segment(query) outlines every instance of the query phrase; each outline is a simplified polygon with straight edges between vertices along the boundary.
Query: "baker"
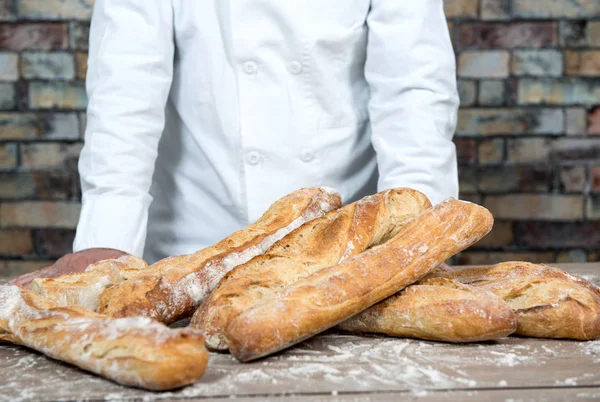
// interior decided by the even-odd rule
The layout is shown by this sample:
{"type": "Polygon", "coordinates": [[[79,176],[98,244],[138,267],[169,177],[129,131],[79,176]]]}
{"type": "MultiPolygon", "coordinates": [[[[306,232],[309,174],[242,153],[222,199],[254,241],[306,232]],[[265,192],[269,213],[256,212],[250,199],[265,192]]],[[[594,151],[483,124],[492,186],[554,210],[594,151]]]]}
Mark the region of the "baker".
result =
{"type": "Polygon", "coordinates": [[[25,284],[39,276],[53,277],[85,269],[91,263],[129,253],[153,262],[166,256],[190,253],[207,246],[256,220],[274,200],[300,187],[326,185],[340,190],[345,203],[390,187],[410,187],[425,193],[434,204],[458,193],[456,150],[452,142],[458,106],[454,57],[441,0],[401,2],[396,0],[250,0],[246,1],[164,0],[96,0],[92,19],[87,84],[88,102],[85,144],[78,162],[84,199],[72,253],[61,258],[51,267],[17,278],[13,283],[25,284]]]}

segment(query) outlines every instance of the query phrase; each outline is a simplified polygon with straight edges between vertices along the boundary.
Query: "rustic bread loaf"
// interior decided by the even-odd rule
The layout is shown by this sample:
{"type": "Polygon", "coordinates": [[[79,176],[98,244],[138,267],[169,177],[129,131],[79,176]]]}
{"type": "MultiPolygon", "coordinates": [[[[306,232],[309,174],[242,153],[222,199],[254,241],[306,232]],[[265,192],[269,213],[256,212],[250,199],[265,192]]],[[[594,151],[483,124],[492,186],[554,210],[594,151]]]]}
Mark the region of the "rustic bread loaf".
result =
{"type": "Polygon", "coordinates": [[[346,331],[358,333],[379,333],[394,336],[449,342],[470,342],[490,340],[507,336],[515,331],[517,326],[517,317],[506,302],[494,294],[483,289],[463,284],[447,278],[425,278],[340,324],[338,328],[346,331]]]}
{"type": "Polygon", "coordinates": [[[290,346],[332,327],[388,297],[420,279],[445,260],[476,242],[489,232],[493,223],[492,215],[484,208],[471,203],[449,199],[427,210],[409,222],[394,237],[383,244],[347,259],[338,264],[321,270],[294,283],[281,292],[260,302],[231,321],[224,332],[230,352],[240,361],[247,361],[268,355],[290,346]]]}
{"type": "Polygon", "coordinates": [[[163,390],[175,388],[191,383],[202,377],[206,367],[208,355],[201,332],[190,328],[180,329],[171,329],[147,318],[138,317],[134,318],[112,319],[77,306],[58,306],[35,292],[14,286],[0,286],[0,340],[21,344],[51,357],[103,376],[121,384],[154,390],[163,390]]]}
{"type": "Polygon", "coordinates": [[[225,274],[235,267],[264,252],[288,233],[305,223],[341,206],[340,194],[328,188],[307,188],[296,191],[277,201],[269,209],[257,222],[235,233],[214,245],[190,255],[167,258],[140,272],[140,274],[105,290],[100,297],[99,312],[113,317],[144,316],[169,324],[192,315],[199,304],[216,285],[225,274]]]}
{"type": "Polygon", "coordinates": [[[283,238],[264,254],[256,257],[248,262],[235,268],[224,277],[219,285],[201,305],[194,315],[191,325],[204,331],[209,349],[226,350],[227,345],[223,334],[226,326],[231,320],[263,299],[278,293],[290,284],[323,268],[334,265],[373,246],[383,243],[393,236],[410,220],[431,206],[425,195],[413,189],[394,189],[381,192],[364,198],[303,225],[283,238]]]}
{"type": "Polygon", "coordinates": [[[126,255],[116,259],[103,260],[89,266],[84,272],[65,275],[58,278],[35,278],[30,285],[31,290],[43,296],[58,305],[78,305],[93,311],[98,309],[100,295],[106,288],[135,276],[141,270],[147,268],[147,263],[142,259],[134,256],[126,255]]]}
{"type": "Polygon", "coordinates": [[[516,335],[545,338],[562,338],[582,340],[594,339],[600,336],[600,290],[588,281],[565,272],[557,268],[523,262],[511,261],[488,267],[475,267],[446,272],[437,271],[429,276],[449,278],[465,284],[473,285],[491,292],[504,299],[517,315],[517,326],[516,335]]]}

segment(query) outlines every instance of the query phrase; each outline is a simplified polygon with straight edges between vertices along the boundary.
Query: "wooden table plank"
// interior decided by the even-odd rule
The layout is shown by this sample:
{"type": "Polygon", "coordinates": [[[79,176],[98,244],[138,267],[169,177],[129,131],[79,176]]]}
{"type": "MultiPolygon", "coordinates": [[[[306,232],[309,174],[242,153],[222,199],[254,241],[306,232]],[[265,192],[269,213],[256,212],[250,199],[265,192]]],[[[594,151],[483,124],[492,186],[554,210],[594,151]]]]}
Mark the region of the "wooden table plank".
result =
{"type": "MultiPolygon", "coordinates": [[[[46,401],[82,399],[94,400],[115,399],[171,400],[176,399],[197,400],[201,398],[223,398],[231,395],[264,401],[266,395],[296,394],[297,400],[330,400],[332,393],[346,401],[377,396],[382,398],[417,397],[422,400],[448,400],[450,392],[458,399],[478,398],[486,400],[501,400],[515,394],[520,401],[524,396],[549,395],[547,400],[559,400],[565,396],[565,392],[582,393],[581,387],[600,387],[600,340],[589,342],[509,338],[494,342],[458,345],[374,336],[364,337],[328,332],[275,356],[254,363],[240,364],[227,354],[212,354],[206,376],[196,384],[176,392],[154,393],[122,387],[20,347],[9,345],[0,347],[0,401],[38,400],[46,401]],[[537,394],[530,390],[532,386],[546,391],[537,394]]],[[[600,284],[600,264],[566,266],[571,272],[581,274],[600,284]]],[[[587,397],[600,396],[600,389],[594,389],[587,397]]]]}
{"type": "MultiPolygon", "coordinates": [[[[569,387],[567,388],[503,389],[468,391],[430,391],[396,392],[372,394],[362,394],[358,393],[344,394],[297,395],[273,396],[258,395],[260,396],[235,398],[235,402],[330,402],[334,401],[341,402],[388,402],[409,401],[432,402],[454,402],[458,401],[471,402],[559,402],[569,401],[573,402],[596,401],[600,400],[600,389],[592,387],[581,387],[575,388],[569,387]]],[[[191,399],[177,399],[172,402],[222,402],[224,398],[217,398],[201,399],[193,398],[191,399]]]]}

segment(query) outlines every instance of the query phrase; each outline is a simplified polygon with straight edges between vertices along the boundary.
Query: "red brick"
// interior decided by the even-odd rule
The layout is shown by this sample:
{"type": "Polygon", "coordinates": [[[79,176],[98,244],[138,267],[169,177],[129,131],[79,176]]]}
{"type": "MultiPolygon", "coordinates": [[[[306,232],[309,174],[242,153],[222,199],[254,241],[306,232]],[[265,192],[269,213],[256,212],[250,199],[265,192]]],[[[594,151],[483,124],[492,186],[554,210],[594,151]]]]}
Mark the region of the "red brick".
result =
{"type": "Polygon", "coordinates": [[[18,149],[16,144],[0,144],[0,170],[5,170],[14,169],[17,165],[17,157],[18,149]]]}
{"type": "Polygon", "coordinates": [[[0,174],[0,199],[27,199],[50,200],[65,200],[77,198],[77,187],[74,182],[74,174],[67,172],[5,172],[0,174]]]}
{"type": "Polygon", "coordinates": [[[559,22],[559,46],[566,48],[575,48],[588,46],[587,36],[588,20],[564,20],[559,22]]]}
{"type": "Polygon", "coordinates": [[[87,98],[85,89],[82,84],[75,82],[40,82],[34,81],[29,84],[29,107],[32,109],[77,109],[82,110],[86,108],[87,104],[87,98]]]}
{"type": "Polygon", "coordinates": [[[15,14],[13,6],[13,0],[0,0],[0,21],[5,21],[14,20],[15,18],[15,14]]]}
{"type": "Polygon", "coordinates": [[[471,139],[459,138],[455,138],[454,141],[456,148],[457,152],[458,164],[467,164],[476,162],[477,156],[477,149],[475,140],[471,139]]]}
{"type": "Polygon", "coordinates": [[[600,135],[600,106],[597,106],[588,113],[587,118],[587,130],[589,134],[600,135]]]}
{"type": "Polygon", "coordinates": [[[39,50],[66,49],[68,45],[68,32],[66,24],[58,23],[42,24],[32,23],[30,24],[0,24],[0,49],[7,50],[39,50]]]}
{"type": "Polygon", "coordinates": [[[588,219],[595,220],[600,220],[600,194],[592,194],[587,198],[586,216],[588,219]]]}
{"type": "Polygon", "coordinates": [[[513,15],[522,18],[576,18],[580,17],[587,18],[600,16],[600,2],[597,0],[553,0],[549,1],[533,0],[513,0],[513,15]]]}
{"type": "Polygon", "coordinates": [[[508,0],[481,0],[481,18],[484,20],[505,20],[509,18],[508,5],[508,0]]]}
{"type": "Polygon", "coordinates": [[[552,159],[563,161],[596,161],[600,160],[600,138],[562,138],[552,142],[552,150],[550,155],[552,159]]]}
{"type": "Polygon", "coordinates": [[[459,110],[456,132],[463,135],[492,135],[539,134],[562,134],[564,130],[564,117],[562,109],[552,108],[533,109],[531,108],[487,108],[483,109],[468,108],[459,110]]]}
{"type": "Polygon", "coordinates": [[[72,22],[69,24],[70,42],[70,48],[76,50],[88,50],[90,24],[86,22],[72,22]]]}
{"type": "Polygon", "coordinates": [[[20,18],[25,19],[63,20],[68,19],[89,20],[93,9],[94,0],[19,0],[18,14],[20,18]]]}
{"type": "Polygon", "coordinates": [[[600,243],[600,221],[589,221],[585,222],[516,222],[514,227],[515,239],[515,244],[522,247],[549,248],[597,247],[600,243]]]}
{"type": "Polygon", "coordinates": [[[29,201],[27,202],[8,202],[0,204],[0,224],[4,227],[20,227],[43,228],[60,228],[75,229],[78,220],[80,211],[80,203],[58,202],[39,202],[29,201]]]}
{"type": "Polygon", "coordinates": [[[510,140],[508,141],[507,152],[508,153],[507,158],[510,162],[524,163],[545,162],[549,159],[552,148],[552,139],[548,138],[519,138],[521,139],[510,140]]]}
{"type": "Polygon", "coordinates": [[[38,255],[51,258],[59,258],[67,254],[72,252],[72,247],[75,235],[75,230],[55,230],[47,229],[45,230],[40,230],[36,231],[35,235],[38,255]]]}
{"type": "Polygon", "coordinates": [[[444,11],[447,18],[476,18],[478,11],[478,0],[444,0],[444,11]]]}
{"type": "Polygon", "coordinates": [[[54,261],[44,260],[11,260],[7,261],[0,261],[0,280],[4,277],[5,278],[11,278],[41,269],[52,265],[54,261]]]}
{"type": "Polygon", "coordinates": [[[492,166],[479,169],[477,179],[479,191],[483,193],[501,193],[518,191],[523,192],[532,192],[549,191],[552,185],[553,177],[551,166],[492,166]]]}
{"type": "Polygon", "coordinates": [[[590,170],[590,190],[593,192],[600,192],[600,166],[595,166],[597,167],[592,167],[590,170]]]}
{"type": "Polygon", "coordinates": [[[593,77],[563,77],[559,78],[525,78],[519,79],[517,91],[518,99],[518,103],[522,105],[535,105],[539,104],[556,105],[570,105],[593,104],[597,103],[600,98],[600,79],[593,77]]]}
{"type": "Polygon", "coordinates": [[[513,223],[500,221],[501,222],[495,222],[493,227],[490,233],[473,246],[476,248],[480,248],[484,247],[491,248],[497,248],[506,247],[512,245],[514,241],[513,230],[513,223]]]}
{"type": "Polygon", "coordinates": [[[594,77],[600,75],[600,50],[587,50],[583,51],[565,51],[565,74],[572,76],[589,76],[594,77]]]}
{"type": "Polygon", "coordinates": [[[76,113],[33,113],[11,112],[9,113],[0,113],[0,140],[29,140],[33,139],[70,140],[75,140],[80,138],[78,117],[76,113]]]}
{"type": "Polygon", "coordinates": [[[41,143],[36,143],[32,144],[21,144],[21,163],[24,168],[31,169],[63,169],[76,170],[79,156],[83,145],[79,143],[73,144],[41,143]]]}
{"type": "Polygon", "coordinates": [[[585,250],[577,249],[562,251],[557,254],[556,263],[572,263],[587,262],[587,254],[585,250]]]}
{"type": "Polygon", "coordinates": [[[474,203],[480,205],[484,204],[482,200],[484,198],[479,194],[460,194],[459,199],[462,200],[474,203]]]}
{"type": "Polygon", "coordinates": [[[76,72],[77,79],[81,80],[85,80],[86,79],[88,64],[88,54],[83,52],[78,52],[75,54],[76,72]]]}
{"type": "Polygon", "coordinates": [[[495,138],[491,139],[480,141],[478,148],[479,164],[492,164],[501,163],[504,158],[504,140],[500,138],[495,138]]]}
{"type": "Polygon", "coordinates": [[[589,21],[587,25],[587,41],[590,46],[600,46],[600,21],[589,21]]]}
{"type": "Polygon", "coordinates": [[[587,116],[585,108],[577,107],[566,108],[565,112],[566,134],[569,135],[584,135],[587,129],[586,126],[586,120],[587,116]]]}
{"type": "Polygon", "coordinates": [[[585,168],[580,166],[579,167],[575,166],[576,167],[562,167],[560,173],[560,182],[562,189],[566,192],[582,192],[585,188],[586,183],[586,179],[585,168]]]}
{"type": "Polygon", "coordinates": [[[556,257],[554,252],[487,252],[467,251],[458,255],[456,265],[486,265],[495,264],[508,261],[526,261],[534,263],[550,263],[555,262],[556,257]]]}
{"type": "Polygon", "coordinates": [[[487,196],[484,201],[484,206],[490,210],[497,219],[566,221],[579,220],[583,220],[584,197],[577,195],[545,194],[508,194],[510,195],[487,196]]]}
{"type": "Polygon", "coordinates": [[[32,233],[28,230],[0,230],[0,255],[9,256],[19,256],[33,254],[34,252],[32,233]]]}
{"type": "Polygon", "coordinates": [[[461,194],[473,193],[477,192],[477,182],[475,173],[475,169],[473,167],[465,166],[460,166],[458,171],[459,175],[459,190],[461,194]]]}
{"type": "Polygon", "coordinates": [[[509,52],[503,50],[483,51],[476,51],[470,50],[461,52],[458,58],[458,65],[457,72],[460,77],[477,78],[504,78],[509,76],[509,64],[510,56],[509,52]]]}
{"type": "Polygon", "coordinates": [[[458,29],[458,47],[465,47],[488,48],[497,48],[510,49],[520,47],[536,48],[547,47],[554,47],[557,43],[556,31],[557,27],[555,22],[515,22],[513,23],[465,23],[460,25],[458,29]]]}

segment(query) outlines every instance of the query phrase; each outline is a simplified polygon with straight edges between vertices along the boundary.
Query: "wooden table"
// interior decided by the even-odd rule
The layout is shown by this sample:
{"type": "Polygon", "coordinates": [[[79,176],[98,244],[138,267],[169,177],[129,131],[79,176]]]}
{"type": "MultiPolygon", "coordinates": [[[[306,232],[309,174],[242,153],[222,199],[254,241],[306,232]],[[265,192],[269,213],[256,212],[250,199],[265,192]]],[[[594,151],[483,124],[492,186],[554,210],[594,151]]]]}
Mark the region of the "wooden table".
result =
{"type": "MultiPolygon", "coordinates": [[[[328,332],[303,343],[283,353],[254,363],[240,364],[227,354],[212,354],[205,377],[196,384],[175,392],[153,393],[120,386],[20,347],[0,345],[0,401],[117,400],[221,401],[232,397],[239,401],[295,401],[299,402],[330,401],[388,401],[409,400],[432,401],[569,401],[600,400],[600,341],[582,342],[555,340],[541,340],[510,337],[496,342],[457,345],[373,336],[361,337],[332,332],[328,332]]],[[[565,269],[600,284],[600,264],[561,264],[565,269]]]]}

